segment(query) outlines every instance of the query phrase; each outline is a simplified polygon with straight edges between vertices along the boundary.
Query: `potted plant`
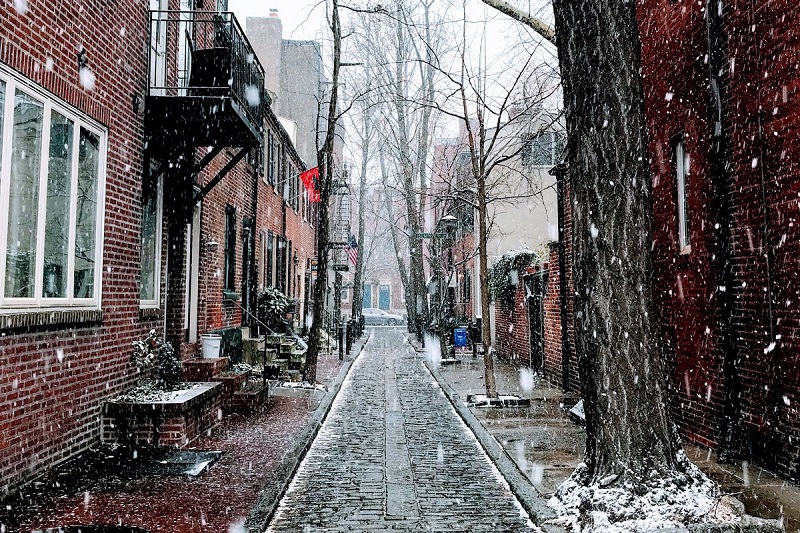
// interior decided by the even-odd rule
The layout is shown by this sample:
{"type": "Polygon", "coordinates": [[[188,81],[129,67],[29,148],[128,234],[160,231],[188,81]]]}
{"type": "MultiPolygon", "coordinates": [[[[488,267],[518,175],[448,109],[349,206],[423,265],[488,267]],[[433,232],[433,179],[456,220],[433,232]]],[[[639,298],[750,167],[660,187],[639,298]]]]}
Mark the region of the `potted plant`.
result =
{"type": "Polygon", "coordinates": [[[290,298],[276,288],[266,288],[259,292],[257,300],[257,317],[260,323],[265,326],[273,333],[285,332],[288,325],[287,314],[293,308],[295,304],[294,300],[290,298]]]}

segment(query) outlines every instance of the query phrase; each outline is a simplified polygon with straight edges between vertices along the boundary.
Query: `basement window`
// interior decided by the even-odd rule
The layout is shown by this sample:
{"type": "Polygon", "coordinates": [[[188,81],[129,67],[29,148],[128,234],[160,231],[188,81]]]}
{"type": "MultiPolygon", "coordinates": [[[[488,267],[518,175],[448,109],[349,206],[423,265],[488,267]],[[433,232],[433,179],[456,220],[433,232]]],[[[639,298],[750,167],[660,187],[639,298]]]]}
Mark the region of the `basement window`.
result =
{"type": "Polygon", "coordinates": [[[0,184],[0,295],[0,307],[7,309],[33,309],[66,307],[99,308],[103,233],[103,203],[106,157],[106,132],[78,111],[45,92],[0,71],[0,184]]]}

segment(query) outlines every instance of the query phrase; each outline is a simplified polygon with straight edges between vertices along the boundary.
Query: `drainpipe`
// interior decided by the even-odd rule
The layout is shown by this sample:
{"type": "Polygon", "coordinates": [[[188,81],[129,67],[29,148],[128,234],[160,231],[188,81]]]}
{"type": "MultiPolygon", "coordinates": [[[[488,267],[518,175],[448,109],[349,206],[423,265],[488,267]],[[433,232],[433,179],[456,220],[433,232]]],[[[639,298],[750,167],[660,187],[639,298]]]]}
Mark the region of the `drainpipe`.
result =
{"type": "Polygon", "coordinates": [[[570,391],[570,362],[571,348],[569,334],[567,305],[568,301],[567,267],[565,233],[565,182],[567,178],[568,164],[561,162],[548,172],[556,178],[557,192],[558,232],[559,280],[561,338],[562,380],[562,390],[566,392],[570,391]]]}
{"type": "Polygon", "coordinates": [[[710,121],[713,126],[710,160],[711,181],[713,192],[712,196],[718,216],[714,238],[717,255],[717,295],[719,302],[719,318],[720,336],[723,365],[724,401],[718,455],[720,461],[731,462],[740,458],[743,451],[743,444],[741,428],[741,385],[738,366],[738,356],[736,344],[736,333],[732,318],[735,304],[735,277],[733,273],[731,231],[732,211],[729,198],[730,178],[726,157],[728,146],[726,131],[727,121],[725,104],[726,98],[726,71],[727,37],[723,30],[723,0],[706,0],[707,50],[709,61],[710,121]]]}

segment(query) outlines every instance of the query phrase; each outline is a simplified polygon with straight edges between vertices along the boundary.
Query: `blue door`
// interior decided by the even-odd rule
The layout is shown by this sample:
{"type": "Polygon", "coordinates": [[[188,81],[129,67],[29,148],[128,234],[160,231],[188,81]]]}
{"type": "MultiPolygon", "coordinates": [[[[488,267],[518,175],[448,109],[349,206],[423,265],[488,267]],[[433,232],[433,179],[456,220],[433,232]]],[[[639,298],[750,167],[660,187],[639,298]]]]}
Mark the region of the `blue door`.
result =
{"type": "Polygon", "coordinates": [[[362,294],[362,308],[372,308],[372,301],[371,286],[364,283],[362,294]]]}
{"type": "Polygon", "coordinates": [[[383,310],[389,310],[390,304],[390,285],[380,285],[379,290],[379,308],[383,310]]]}

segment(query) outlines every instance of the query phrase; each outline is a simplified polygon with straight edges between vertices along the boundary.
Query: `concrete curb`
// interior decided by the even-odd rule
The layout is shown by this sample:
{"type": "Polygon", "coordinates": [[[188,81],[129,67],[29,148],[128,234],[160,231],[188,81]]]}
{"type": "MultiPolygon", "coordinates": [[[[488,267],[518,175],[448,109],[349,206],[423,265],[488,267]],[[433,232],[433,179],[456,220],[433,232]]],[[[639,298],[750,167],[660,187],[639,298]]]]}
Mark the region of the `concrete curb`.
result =
{"type": "Polygon", "coordinates": [[[437,382],[456,411],[465,423],[475,435],[484,450],[506,480],[522,506],[537,526],[549,533],[567,532],[565,528],[544,523],[557,517],[556,511],[550,508],[520,470],[502,446],[474,415],[460,398],[458,394],[426,359],[425,366],[437,382]]]}
{"type": "Polygon", "coordinates": [[[334,382],[294,441],[292,445],[275,468],[273,477],[263,488],[258,500],[245,521],[244,528],[248,533],[260,533],[264,531],[273,517],[276,511],[281,499],[287,490],[299,466],[309,449],[326,418],[335,399],[356,358],[361,354],[372,337],[371,332],[369,336],[361,346],[358,352],[349,360],[345,359],[344,364],[334,382]]]}

